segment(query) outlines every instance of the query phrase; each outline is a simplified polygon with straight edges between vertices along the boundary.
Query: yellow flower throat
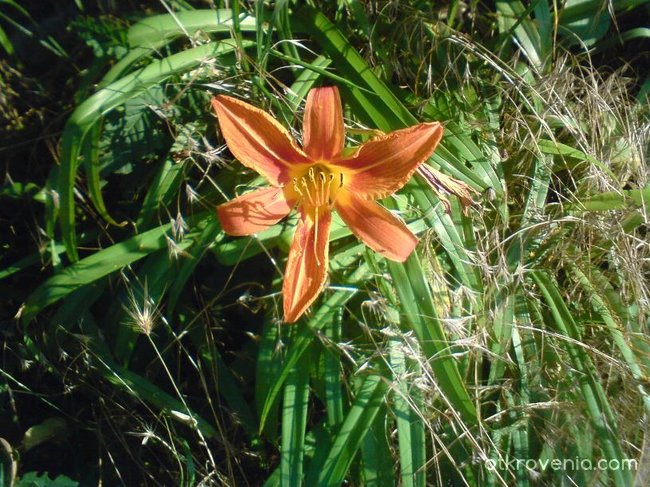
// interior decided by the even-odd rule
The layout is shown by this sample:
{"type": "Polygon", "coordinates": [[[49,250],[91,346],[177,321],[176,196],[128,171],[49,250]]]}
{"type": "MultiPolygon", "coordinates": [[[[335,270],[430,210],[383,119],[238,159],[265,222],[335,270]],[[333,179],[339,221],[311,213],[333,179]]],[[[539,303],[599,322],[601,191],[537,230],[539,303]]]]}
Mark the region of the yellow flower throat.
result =
{"type": "Polygon", "coordinates": [[[316,257],[316,263],[319,267],[321,263],[318,257],[319,253],[317,247],[319,243],[319,222],[327,213],[331,212],[338,193],[344,185],[344,175],[340,172],[333,172],[323,165],[319,164],[314,164],[305,171],[291,179],[291,184],[285,187],[285,192],[287,199],[295,201],[302,210],[303,214],[313,223],[314,236],[313,241],[313,253],[316,257]]]}
{"type": "Polygon", "coordinates": [[[309,210],[324,209],[331,209],[336,199],[337,194],[344,184],[344,177],[342,173],[336,173],[332,172],[326,167],[317,164],[312,166],[304,173],[301,176],[292,178],[292,188],[295,193],[299,205],[309,212],[309,210]]]}

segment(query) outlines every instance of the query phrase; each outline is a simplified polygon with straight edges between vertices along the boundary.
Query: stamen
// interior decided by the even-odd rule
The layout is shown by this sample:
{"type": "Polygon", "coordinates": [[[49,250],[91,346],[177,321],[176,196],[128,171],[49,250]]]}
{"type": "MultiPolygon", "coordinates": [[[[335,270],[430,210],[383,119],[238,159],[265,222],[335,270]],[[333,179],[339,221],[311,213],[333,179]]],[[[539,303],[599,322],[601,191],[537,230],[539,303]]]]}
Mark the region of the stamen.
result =
{"type": "Polygon", "coordinates": [[[320,200],[324,205],[325,201],[329,201],[329,189],[326,184],[326,179],[327,179],[324,173],[320,172],[319,174],[320,178],[320,190],[321,188],[320,200]]]}
{"type": "Polygon", "coordinates": [[[299,187],[298,180],[297,178],[293,178],[293,185],[294,189],[298,194],[301,198],[305,196],[303,194],[299,187]]]}
{"type": "Polygon", "coordinates": [[[311,208],[332,207],[336,198],[336,194],[343,185],[343,174],[330,173],[326,168],[321,168],[318,164],[309,168],[301,177],[293,179],[293,186],[298,197],[301,203],[311,208]]]}
{"type": "MultiPolygon", "coordinates": [[[[334,178],[334,175],[330,173],[328,178],[327,179],[324,183],[325,189],[325,193],[327,196],[327,202],[330,207],[332,206],[333,202],[331,188],[332,182],[334,178]]],[[[323,175],[323,179],[326,180],[325,175],[323,175]]]]}
{"type": "Polygon", "coordinates": [[[319,206],[319,200],[318,185],[316,180],[314,168],[310,168],[310,169],[308,174],[311,185],[311,189],[313,190],[313,198],[312,202],[315,206],[319,206]]]}

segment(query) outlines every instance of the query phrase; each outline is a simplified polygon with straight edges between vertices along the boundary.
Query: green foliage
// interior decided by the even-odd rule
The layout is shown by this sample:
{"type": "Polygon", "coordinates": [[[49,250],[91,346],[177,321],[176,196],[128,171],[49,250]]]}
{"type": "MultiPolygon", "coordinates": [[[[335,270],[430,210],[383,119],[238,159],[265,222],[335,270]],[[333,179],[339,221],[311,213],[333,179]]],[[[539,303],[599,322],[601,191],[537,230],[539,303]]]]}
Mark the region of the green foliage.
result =
{"type": "MultiPolygon", "coordinates": [[[[87,50],[62,131],[57,162],[43,157],[46,176],[12,179],[13,166],[0,189],[2,204],[27,207],[39,246],[2,247],[11,258],[0,259],[0,286],[6,297],[7,351],[1,370],[0,412],[10,425],[1,434],[22,470],[53,471],[44,453],[74,442],[80,460],[67,459],[59,477],[23,473],[15,485],[141,484],[292,485],[631,485],[635,471],[626,468],[583,470],[574,460],[618,462],[637,460],[650,407],[646,386],[649,371],[647,203],[650,192],[645,164],[648,112],[642,89],[636,102],[624,78],[639,74],[623,70],[607,74],[583,54],[588,47],[595,53],[648,37],[629,20],[646,8],[645,2],[546,2],[496,1],[493,12],[475,2],[395,2],[379,12],[360,1],[253,3],[249,11],[236,1],[230,8],[196,8],[189,2],[153,3],[157,11],[76,16],[69,26],[87,50]],[[404,264],[387,261],[365,248],[336,217],[332,228],[329,288],[296,326],[281,325],[282,271],[295,217],[250,238],[232,238],[223,233],[213,207],[264,182],[234,161],[225,147],[208,103],[214,93],[232,94],[270,112],[287,127],[300,128],[304,100],[311,87],[335,83],[342,92],[352,144],[363,140],[368,128],[389,131],[424,121],[444,121],[445,137],[428,164],[474,189],[475,205],[467,212],[452,195],[448,212],[441,195],[417,176],[384,205],[403,217],[422,243],[404,264]],[[617,24],[627,28],[615,45],[608,38],[617,24]],[[554,460],[575,462],[561,469],[547,467],[554,460]]],[[[4,30],[7,8],[36,25],[28,9],[0,0],[0,46],[11,55],[14,41],[4,30]]],[[[46,50],[59,45],[45,33],[39,39],[46,50]]]]}
{"type": "Polygon", "coordinates": [[[79,483],[63,475],[59,475],[52,479],[45,473],[40,475],[35,472],[29,472],[20,478],[15,485],[17,487],[78,487],[79,483]]]}

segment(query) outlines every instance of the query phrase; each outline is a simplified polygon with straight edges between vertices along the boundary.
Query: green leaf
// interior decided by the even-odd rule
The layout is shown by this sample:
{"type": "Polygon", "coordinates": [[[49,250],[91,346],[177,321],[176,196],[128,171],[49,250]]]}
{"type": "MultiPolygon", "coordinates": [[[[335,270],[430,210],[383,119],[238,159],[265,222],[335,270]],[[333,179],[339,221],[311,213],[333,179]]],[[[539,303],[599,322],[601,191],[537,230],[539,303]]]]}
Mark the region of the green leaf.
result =
{"type": "Polygon", "coordinates": [[[171,225],[167,224],[135,236],[127,240],[100,251],[73,264],[44,282],[31,294],[21,308],[20,315],[23,323],[28,323],[43,309],[83,286],[96,281],[156,251],[166,247],[167,243],[167,234],[171,225]]]}
{"type": "Polygon", "coordinates": [[[361,445],[364,438],[370,429],[383,403],[385,394],[388,389],[388,383],[384,378],[378,375],[369,375],[364,378],[355,399],[338,433],[334,438],[331,445],[325,455],[321,459],[314,457],[306,478],[306,485],[321,486],[326,487],[340,485],[343,481],[355,456],[361,445]]]}
{"type": "MultiPolygon", "coordinates": [[[[206,33],[222,32],[229,34],[234,25],[232,10],[228,9],[199,9],[153,16],[143,19],[130,28],[128,34],[129,44],[133,47],[144,47],[152,50],[156,50],[176,37],[183,36],[192,38],[201,32],[206,33]]],[[[237,26],[239,30],[253,32],[257,29],[256,18],[244,13],[237,18],[237,26]]]]}
{"type": "Polygon", "coordinates": [[[367,487],[388,487],[396,485],[396,477],[394,473],[393,466],[394,462],[391,453],[391,447],[388,441],[388,433],[386,430],[386,424],[388,421],[388,413],[385,406],[382,406],[370,428],[370,429],[364,437],[362,447],[363,481],[363,485],[367,487]]]}
{"type": "Polygon", "coordinates": [[[426,447],[424,425],[421,417],[422,399],[421,394],[414,386],[409,388],[406,377],[411,376],[418,377],[422,372],[415,362],[411,361],[407,367],[407,361],[402,349],[402,341],[392,338],[389,343],[390,351],[390,364],[397,386],[393,392],[394,409],[397,425],[400,465],[401,485],[405,487],[424,487],[426,483],[426,447]]]}
{"type": "Polygon", "coordinates": [[[126,224],[126,222],[119,224],[110,216],[106,207],[101,190],[101,181],[99,167],[99,146],[97,142],[102,128],[98,122],[90,128],[86,137],[84,137],[80,155],[84,165],[89,193],[91,200],[100,216],[111,225],[122,226],[126,224]]]}
{"type": "Polygon", "coordinates": [[[7,55],[12,55],[14,52],[13,44],[11,42],[5,31],[0,26],[0,45],[5,51],[7,55]]]}
{"type": "Polygon", "coordinates": [[[22,451],[26,452],[31,449],[47,441],[57,438],[62,441],[69,432],[67,423],[64,418],[57,417],[52,418],[48,418],[36,425],[30,427],[24,434],[22,442],[22,451]]]}
{"type": "Polygon", "coordinates": [[[518,0],[498,0],[495,2],[500,32],[508,36],[514,34],[518,45],[531,64],[537,68],[541,68],[545,57],[542,51],[542,41],[536,24],[531,20],[529,16],[533,9],[536,2],[527,8],[518,0]]]}
{"type": "Polygon", "coordinates": [[[611,22],[611,18],[607,4],[599,0],[567,0],[564,7],[559,14],[558,33],[564,37],[567,44],[570,45],[581,44],[587,47],[592,46],[608,32],[611,22]]]}
{"type": "Polygon", "coordinates": [[[650,184],[643,189],[615,191],[602,193],[593,196],[582,198],[576,203],[564,205],[564,209],[569,212],[582,211],[603,211],[618,210],[635,207],[640,208],[648,208],[650,205],[650,184]]]}
{"type": "Polygon", "coordinates": [[[605,324],[613,340],[629,369],[632,376],[637,382],[637,387],[644,403],[646,414],[650,415],[650,396],[643,385],[648,381],[645,371],[649,370],[646,364],[650,362],[641,355],[641,361],[634,352],[635,346],[629,340],[624,332],[627,328],[626,310],[622,309],[623,304],[616,301],[620,299],[611,285],[598,269],[591,268],[588,275],[581,270],[575,263],[569,262],[568,267],[586,293],[593,309],[601,318],[605,324]],[[645,362],[646,366],[642,369],[641,362],[645,362]]]}
{"type": "MultiPolygon", "coordinates": [[[[581,338],[578,326],[562,298],[561,293],[557,286],[544,271],[530,271],[531,277],[540,291],[550,311],[553,323],[557,331],[567,338],[563,345],[571,360],[572,366],[581,377],[579,387],[586,405],[587,412],[598,437],[605,458],[620,462],[624,457],[619,440],[617,424],[593,363],[584,348],[579,345],[581,338]]],[[[617,487],[624,487],[631,484],[630,471],[622,469],[608,471],[617,487]]]]}
{"type": "Polygon", "coordinates": [[[28,472],[23,475],[16,483],[14,487],[79,487],[79,483],[64,475],[59,475],[56,477],[51,479],[47,472],[41,474],[36,472],[28,472]]]}
{"type": "Polygon", "coordinates": [[[165,207],[171,203],[175,194],[177,194],[183,175],[184,164],[174,162],[170,156],[164,160],[150,184],[141,206],[140,212],[136,221],[136,227],[140,229],[147,228],[152,222],[157,210],[165,207]]]}
{"type": "Polygon", "coordinates": [[[404,264],[387,261],[387,265],[395,286],[399,299],[400,309],[409,327],[413,329],[425,355],[431,362],[431,366],[434,371],[440,387],[449,403],[468,424],[476,424],[477,420],[476,410],[457,367],[455,360],[451,354],[448,340],[443,329],[417,254],[413,253],[404,264]]]}
{"type": "MultiPolygon", "coordinates": [[[[94,125],[108,112],[144,91],[170,77],[195,68],[214,57],[234,52],[236,48],[232,40],[205,44],[167,57],[157,61],[120,79],[101,89],[78,106],[65,124],[62,140],[61,159],[58,186],[60,205],[60,222],[63,241],[70,260],[77,260],[75,221],[74,186],[78,165],[78,161],[85,138],[94,125]]],[[[90,171],[98,171],[98,165],[94,163],[85,165],[90,171]]],[[[96,173],[90,179],[95,182],[99,181],[99,177],[96,173]]],[[[252,43],[246,43],[247,48],[252,43]]]]}
{"type": "MultiPolygon", "coordinates": [[[[331,427],[337,427],[343,421],[344,405],[342,390],[343,385],[342,382],[343,371],[341,365],[341,359],[340,355],[330,348],[325,348],[322,352],[324,356],[324,364],[323,373],[325,385],[325,403],[327,412],[328,424],[331,427]]],[[[338,344],[341,339],[341,313],[336,313],[332,321],[326,324],[324,330],[325,335],[333,344],[338,344]]]]}
{"type": "Polygon", "coordinates": [[[305,353],[301,359],[301,363],[297,364],[288,376],[284,386],[284,393],[282,411],[281,475],[282,485],[302,485],[303,468],[309,394],[309,376],[311,357],[311,353],[305,353]]]}

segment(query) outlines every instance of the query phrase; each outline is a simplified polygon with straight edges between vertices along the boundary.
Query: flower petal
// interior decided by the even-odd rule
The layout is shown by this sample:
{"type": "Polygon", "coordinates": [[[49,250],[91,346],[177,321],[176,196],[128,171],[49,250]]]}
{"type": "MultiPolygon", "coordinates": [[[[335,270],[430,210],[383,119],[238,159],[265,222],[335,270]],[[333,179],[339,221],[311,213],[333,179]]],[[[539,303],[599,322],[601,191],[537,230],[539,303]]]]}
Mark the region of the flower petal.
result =
{"type": "Polygon", "coordinates": [[[310,162],[290,135],[280,124],[269,115],[260,109],[237,99],[222,95],[217,95],[212,100],[212,105],[217,114],[222,133],[231,152],[242,164],[256,171],[263,176],[274,186],[279,186],[288,180],[288,170],[291,165],[310,162]]]}
{"type": "Polygon", "coordinates": [[[303,131],[303,143],[305,152],[316,161],[329,161],[339,156],[343,150],[345,138],[345,131],[342,112],[342,107],[338,87],[332,86],[311,89],[307,96],[304,118],[303,131]]]}
{"type": "Polygon", "coordinates": [[[229,235],[238,236],[250,235],[261,231],[278,222],[290,212],[292,207],[285,199],[282,188],[270,187],[257,190],[234,199],[217,207],[218,216],[224,231],[229,235]]]}
{"type": "Polygon", "coordinates": [[[345,223],[349,226],[353,233],[369,247],[387,258],[395,261],[404,262],[417,245],[417,237],[408,229],[404,223],[374,201],[367,200],[345,190],[337,199],[335,208],[345,223]]]}
{"type": "Polygon", "coordinates": [[[284,278],[283,289],[284,320],[288,323],[293,323],[301,316],[317,297],[323,289],[327,278],[329,251],[329,233],[331,221],[331,211],[324,211],[314,217],[303,214],[298,224],[291,246],[284,278]]]}
{"type": "Polygon", "coordinates": [[[434,169],[426,164],[421,164],[417,170],[418,172],[435,192],[445,207],[447,213],[451,212],[451,206],[446,195],[453,194],[458,197],[464,215],[467,216],[471,207],[475,205],[471,193],[478,194],[478,191],[464,182],[446,175],[434,169]]]}
{"type": "Polygon", "coordinates": [[[341,167],[346,176],[345,186],[347,190],[368,199],[376,199],[383,198],[400,189],[409,179],[420,163],[424,162],[434,151],[442,137],[443,129],[439,122],[420,124],[377,137],[361,145],[351,156],[332,162],[332,165],[341,167]]]}

